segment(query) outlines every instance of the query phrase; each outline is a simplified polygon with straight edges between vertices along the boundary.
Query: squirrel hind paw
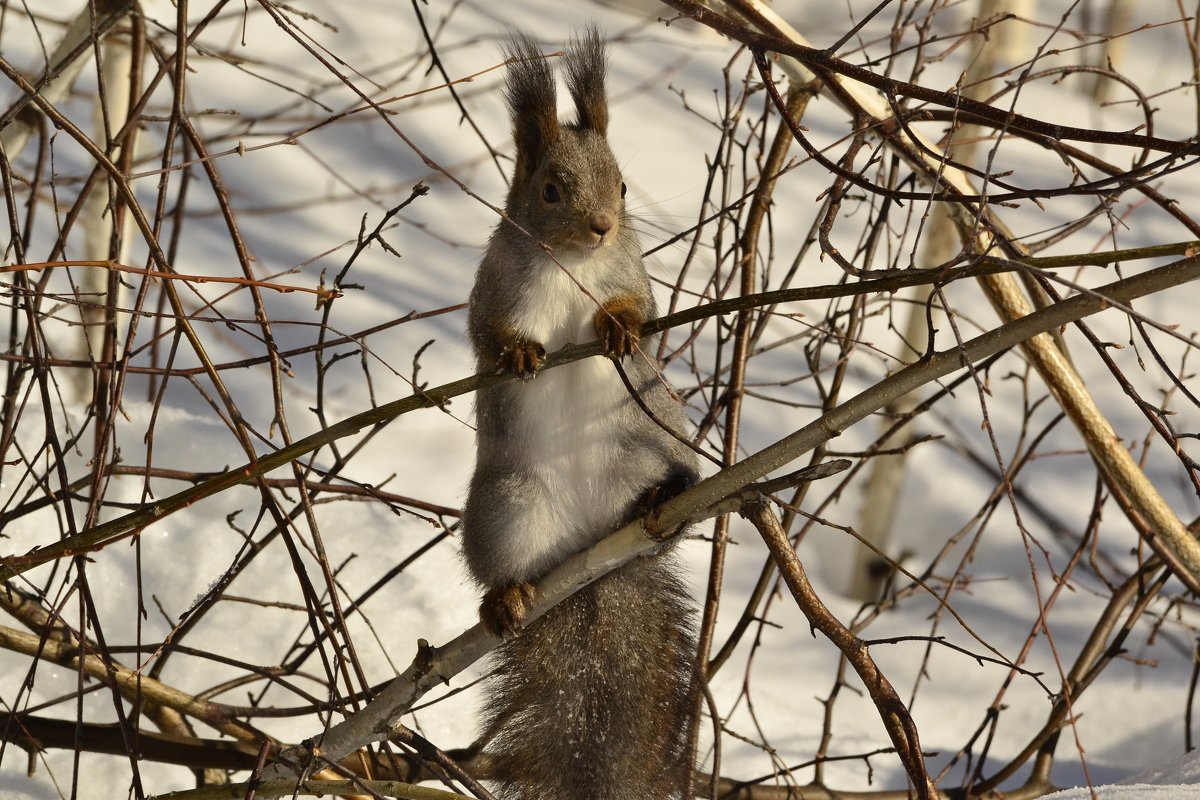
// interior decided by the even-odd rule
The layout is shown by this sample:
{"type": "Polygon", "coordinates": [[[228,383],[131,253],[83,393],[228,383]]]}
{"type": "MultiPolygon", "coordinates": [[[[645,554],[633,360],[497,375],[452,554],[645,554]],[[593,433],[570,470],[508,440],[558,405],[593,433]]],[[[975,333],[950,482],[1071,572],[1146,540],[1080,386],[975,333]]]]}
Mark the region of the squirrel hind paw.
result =
{"type": "Polygon", "coordinates": [[[531,583],[520,583],[491,589],[485,595],[480,606],[480,614],[481,622],[488,631],[503,638],[508,638],[520,632],[524,627],[528,613],[537,595],[536,589],[531,583]]]}
{"type": "Polygon", "coordinates": [[[662,482],[646,489],[633,504],[630,520],[648,516],[656,517],[658,511],[665,503],[694,486],[698,481],[697,476],[689,471],[675,471],[662,482]]]}
{"type": "Polygon", "coordinates": [[[522,381],[527,381],[534,378],[538,369],[546,354],[543,346],[536,342],[520,342],[504,347],[499,357],[497,366],[501,371],[513,374],[522,381]]]}

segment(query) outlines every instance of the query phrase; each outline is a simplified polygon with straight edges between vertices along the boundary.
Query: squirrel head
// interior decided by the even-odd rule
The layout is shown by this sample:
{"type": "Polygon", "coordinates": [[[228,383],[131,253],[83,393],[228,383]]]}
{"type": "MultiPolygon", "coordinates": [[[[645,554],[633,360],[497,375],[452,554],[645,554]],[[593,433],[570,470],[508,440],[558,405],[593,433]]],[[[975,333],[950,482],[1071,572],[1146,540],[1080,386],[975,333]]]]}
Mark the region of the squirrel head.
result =
{"type": "Polygon", "coordinates": [[[605,90],[606,52],[601,36],[594,27],[587,28],[582,36],[573,39],[564,61],[566,86],[576,109],[574,123],[559,123],[554,75],[549,63],[529,36],[517,33],[504,51],[509,61],[506,97],[516,145],[516,164],[507,201],[507,213],[533,236],[558,252],[585,252],[612,244],[625,220],[625,187],[615,158],[607,142],[608,112],[605,90]]]}

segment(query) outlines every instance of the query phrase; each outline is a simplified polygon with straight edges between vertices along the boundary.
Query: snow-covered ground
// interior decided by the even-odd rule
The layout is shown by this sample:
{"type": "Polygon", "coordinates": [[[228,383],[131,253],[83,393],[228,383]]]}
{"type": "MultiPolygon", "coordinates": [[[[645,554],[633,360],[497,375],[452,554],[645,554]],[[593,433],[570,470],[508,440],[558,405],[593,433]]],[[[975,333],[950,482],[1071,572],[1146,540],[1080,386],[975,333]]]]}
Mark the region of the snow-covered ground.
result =
{"type": "MultiPolygon", "coordinates": [[[[497,69],[456,86],[478,132],[443,88],[430,70],[421,29],[408,5],[372,0],[349,4],[297,3],[317,21],[287,11],[346,80],[391,112],[358,111],[293,140],[286,133],[363,105],[360,99],[256,5],[232,4],[209,26],[192,56],[187,99],[225,181],[258,276],[311,288],[342,269],[363,224],[369,231],[421,181],[431,190],[403,210],[344,280],[362,285],[334,303],[328,325],[338,336],[464,302],[495,214],[445,175],[494,204],[503,199],[508,160],[487,155],[511,149],[497,69]]],[[[921,433],[947,436],[913,449],[892,548],[916,572],[957,534],[944,566],[964,561],[968,581],[948,601],[968,630],[919,590],[884,612],[861,635],[912,711],[932,770],[949,789],[978,766],[988,776],[1019,752],[1047,718],[1062,677],[1102,612],[1110,591],[1086,564],[1076,570],[1037,631],[1038,614],[1091,522],[1095,469],[1067,422],[1053,427],[1017,486],[1056,515],[1070,535],[1060,539],[1024,507],[1024,537],[1006,500],[983,525],[974,520],[996,483],[962,455],[967,448],[995,462],[980,411],[982,401],[1006,465],[1025,440],[1051,424],[1058,410],[1019,380],[1027,365],[1014,353],[990,369],[986,396],[966,381],[917,425],[921,433]],[[999,660],[1016,660],[1030,636],[1035,636],[1016,677],[999,660]],[[967,653],[915,638],[941,636],[967,653]]],[[[735,91],[751,62],[729,42],[654,5],[436,0],[419,6],[452,80],[495,68],[506,25],[526,26],[551,49],[592,19],[612,37],[612,140],[648,248],[694,225],[719,137],[726,66],[735,91]]],[[[774,600],[711,685],[727,731],[721,739],[721,774],[748,781],[809,760],[821,747],[827,706],[831,733],[823,781],[838,789],[904,788],[904,773],[891,753],[859,757],[889,746],[876,712],[853,679],[826,705],[836,683],[839,653],[809,627],[785,592],[774,600]]],[[[1197,798],[1200,767],[1182,756],[1197,628],[1191,607],[1156,602],[1130,635],[1123,652],[1072,707],[1076,722],[1062,733],[1051,782],[1074,789],[1056,797],[1088,798],[1090,782],[1109,800],[1197,798]]],[[[159,642],[218,584],[247,541],[268,531],[256,489],[243,487],[197,503],[144,530],[137,550],[124,541],[93,554],[87,575],[108,647],[159,642]]],[[[292,439],[320,430],[318,403],[328,424],[412,392],[412,381],[437,386],[473,372],[460,309],[390,327],[362,341],[367,353],[333,365],[319,394],[313,354],[290,357],[281,392],[292,439]]],[[[410,663],[418,639],[444,643],[475,622],[476,600],[451,537],[422,555],[369,599],[349,627],[368,684],[380,684],[410,663]]],[[[454,508],[461,505],[472,458],[471,401],[465,396],[442,408],[406,415],[369,440],[342,474],[382,490],[454,508]]],[[[144,377],[131,376],[114,434],[124,464],[210,472],[246,462],[244,450],[212,410],[210,385],[172,379],[156,411],[144,377]]],[[[291,556],[277,539],[224,591],[259,604],[227,600],[215,604],[185,644],[243,664],[278,665],[296,641],[310,641],[291,556]]],[[[383,503],[342,501],[315,505],[323,543],[348,601],[440,534],[434,513],[396,513],[383,503]]],[[[1180,24],[1175,2],[1146,0],[1119,66],[1154,100],[1156,136],[1184,138],[1197,132],[1191,57],[1180,24]]],[[[774,324],[764,342],[782,344],[754,361],[742,434],[742,452],[753,453],[813,419],[815,397],[802,347],[783,340],[824,319],[825,303],[791,306],[806,316],[774,324]]],[[[9,744],[0,753],[0,796],[116,798],[131,791],[128,758],[50,750],[38,756],[29,776],[24,752],[9,744]]],[[[203,176],[194,181],[173,264],[183,274],[238,275],[240,268],[203,176]]],[[[773,213],[774,289],[809,230],[830,177],[807,160],[780,180],[773,213]]],[[[1067,124],[1129,130],[1141,120],[1127,101],[1097,110],[1075,81],[1042,79],[1021,89],[1018,111],[1067,124]]],[[[1116,201],[1115,245],[1103,216],[1050,254],[1192,240],[1182,226],[1128,194],[1116,201]]],[[[842,595],[855,542],[837,527],[814,525],[799,551],[823,599],[843,622],[856,618],[861,604],[842,595]]],[[[485,672],[481,663],[407,720],[443,749],[467,746],[475,734],[476,691],[455,692],[485,672]]],[[[735,522],[715,643],[726,642],[767,557],[755,530],[735,522]]],[[[74,670],[40,665],[26,690],[30,660],[0,649],[2,710],[32,708],[78,690],[74,670]]],[[[1068,332],[1068,344],[1088,384],[1138,457],[1149,426],[1081,337],[1068,332]]],[[[264,352],[244,291],[219,302],[227,320],[196,323],[215,362],[238,361],[264,352]]],[[[222,372],[263,453],[280,445],[268,365],[222,372]]],[[[877,3],[780,0],[774,8],[818,45],[829,45],[877,3]]],[[[1037,66],[1071,62],[1076,30],[1103,23],[1060,0],[1038,6],[1023,32],[1033,46],[1065,51],[1037,66]]],[[[267,293],[274,336],[281,351],[313,345],[322,316],[309,295],[267,293]]],[[[1095,529],[1094,550],[1110,578],[1129,574],[1140,555],[1133,530],[1110,501],[1095,529]]],[[[193,694],[244,677],[245,667],[176,653],[160,679],[193,694]]],[[[1200,509],[1177,460],[1152,436],[1145,468],[1185,523],[1200,509]]],[[[1000,211],[1009,226],[1031,238],[1086,212],[1091,200],[1062,198],[1000,211]]],[[[996,164],[1026,186],[1069,181],[1056,155],[1015,145],[996,164]]],[[[8,3],[0,28],[0,56],[33,73],[42,52],[18,4],[8,3]]],[[[58,539],[63,522],[46,508],[4,526],[0,554],[20,553],[58,539]]],[[[1155,404],[1170,384],[1141,345],[1112,352],[1135,385],[1155,404]]],[[[824,506],[837,478],[815,487],[804,508],[838,525],[856,525],[861,480],[824,506]]],[[[1195,289],[1186,287],[1138,304],[1139,311],[1192,335],[1195,289]]],[[[994,325],[995,316],[972,283],[946,290],[965,338],[994,325]]],[[[211,698],[232,705],[297,706],[303,702],[284,688],[233,683],[211,698]]],[[[65,203],[72,200],[87,161],[61,131],[52,149],[65,203]]],[[[844,112],[820,98],[803,120],[816,141],[829,145],[849,130],[844,112]]],[[[153,208],[162,122],[152,122],[135,183],[143,206],[153,208]]],[[[856,62],[887,54],[891,9],[841,51],[856,62]]],[[[872,384],[896,363],[865,348],[847,374],[843,397],[872,384]]],[[[281,741],[298,741],[320,730],[316,714],[252,720],[281,741]]],[[[189,787],[189,771],[146,761],[138,765],[147,794],[189,787]]],[[[918,78],[923,85],[949,89],[964,66],[965,46],[934,62],[918,78]]],[[[673,284],[691,242],[686,236],[647,261],[653,277],[673,284]]],[[[794,285],[836,282],[842,273],[814,248],[803,259],[794,285]]],[[[1155,184],[1187,210],[1200,208],[1200,194],[1185,170],[1155,184]]],[[[710,545],[697,539],[682,546],[697,596],[704,596],[710,545]]],[[[41,399],[33,392],[17,429],[23,448],[43,440],[41,399]]],[[[88,68],[64,108],[86,126],[97,79],[88,68]]],[[[886,314],[877,314],[861,336],[882,354],[900,353],[886,314]]],[[[175,30],[176,7],[159,0],[143,5],[151,37],[175,30]]],[[[143,478],[120,475],[107,490],[110,502],[145,503],[143,478]]],[[[949,36],[968,27],[975,2],[939,12],[933,31],[949,36]]],[[[112,695],[92,690],[79,701],[88,722],[114,721],[112,695]]],[[[1101,339],[1128,344],[1127,318],[1111,312],[1092,321],[1101,339]]],[[[870,422],[831,442],[833,450],[853,454],[875,441],[870,422]]],[[[55,219],[38,216],[29,261],[44,259],[53,241],[55,219]]],[[[315,657],[293,681],[324,698],[326,675],[315,657]]],[[[25,577],[60,603],[62,575],[43,566],[25,577]]],[[[64,433],[85,423],[83,409],[69,401],[51,411],[64,433]]],[[[1174,429],[1196,431],[1200,411],[1176,395],[1174,429]]],[[[66,462],[71,480],[89,472],[90,434],[66,462]]],[[[30,477],[9,466],[2,499],[30,493],[30,477]]],[[[66,20],[76,3],[29,2],[35,13],[66,20]]],[[[1175,339],[1155,335],[1168,363],[1177,367],[1185,349],[1175,339]]],[[[837,233],[842,252],[853,253],[860,224],[851,219],[837,233]]],[[[202,283],[187,302],[223,298],[229,287],[202,283]]],[[[147,483],[160,499],[187,485],[164,477],[147,483]]],[[[712,237],[703,237],[694,271],[711,270],[712,237]]],[[[695,344],[701,365],[716,347],[710,327],[695,344]]],[[[1068,275],[1093,286],[1113,279],[1111,271],[1068,275]]],[[[884,257],[909,265],[911,238],[884,257]]],[[[670,374],[681,389],[696,380],[678,363],[670,374]]],[[[315,560],[301,552],[314,584],[324,586],[315,560]]],[[[193,3],[187,16],[194,27],[211,7],[193,3]]],[[[42,714],[73,716],[73,698],[42,714]]],[[[760,91],[746,105],[747,120],[762,112],[760,91]]],[[[1126,165],[1130,156],[1110,146],[1097,151],[1126,165]]],[[[312,545],[310,527],[298,524],[301,550],[312,545]]],[[[63,613],[75,625],[80,613],[73,597],[63,613]]],[[[41,19],[48,46],[61,29],[41,19]]],[[[314,463],[329,469],[335,457],[325,448],[314,463]]],[[[939,347],[953,344],[948,325],[940,325],[939,347]]],[[[18,93],[5,82],[0,99],[6,106],[18,93]]],[[[183,345],[177,367],[198,363],[183,345]]],[[[165,114],[165,88],[149,113],[165,114]]],[[[807,766],[793,775],[800,785],[814,776],[807,766]]],[[[697,419],[708,397],[691,397],[697,419]]],[[[17,163],[31,171],[32,151],[17,163]]]]}

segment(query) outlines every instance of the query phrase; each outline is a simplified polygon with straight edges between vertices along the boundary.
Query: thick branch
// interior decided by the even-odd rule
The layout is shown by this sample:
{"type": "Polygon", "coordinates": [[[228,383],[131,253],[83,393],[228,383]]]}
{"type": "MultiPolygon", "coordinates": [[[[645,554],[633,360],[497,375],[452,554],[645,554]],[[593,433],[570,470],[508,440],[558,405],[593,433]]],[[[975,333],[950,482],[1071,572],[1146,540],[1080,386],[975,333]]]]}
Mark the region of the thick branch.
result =
{"type": "MultiPolygon", "coordinates": [[[[1176,515],[1121,442],[1071,364],[1050,335],[1028,337],[1021,346],[1081,436],[1127,518],[1143,538],[1193,592],[1200,590],[1200,544],[1176,515]]],[[[959,110],[982,111],[976,104],[954,93],[938,93],[940,100],[910,92],[912,87],[883,85],[889,80],[836,60],[829,54],[798,43],[803,37],[756,0],[732,0],[772,34],[765,37],[711,11],[692,0],[665,0],[669,5],[755,49],[784,53],[810,65],[836,73],[838,80],[826,82],[838,101],[857,117],[865,114],[879,124],[892,118],[892,109],[885,99],[869,87],[952,105],[959,110]]],[[[905,126],[884,140],[931,184],[944,184],[948,190],[970,198],[976,194],[969,177],[960,170],[948,167],[938,149],[905,126]]],[[[956,222],[970,251],[983,254],[998,250],[1016,258],[1025,253],[1001,221],[977,204],[966,202],[952,206],[956,222]]],[[[1000,317],[1010,323],[1031,313],[1032,306],[1011,275],[982,276],[980,283],[1000,317]]],[[[1096,132],[1088,141],[1133,145],[1137,139],[1145,148],[1173,150],[1181,155],[1195,151],[1199,144],[1159,146],[1140,136],[1096,132]]],[[[1044,131],[1028,124],[1026,118],[1004,112],[999,120],[991,112],[975,114],[987,120],[1004,122],[1004,127],[1026,130],[1054,138],[1079,138],[1053,126],[1044,131]]],[[[780,98],[774,98],[779,111],[787,117],[780,98]]]]}
{"type": "Polygon", "coordinates": [[[60,641],[0,626],[0,648],[83,671],[94,679],[107,682],[112,680],[123,695],[129,698],[138,697],[150,702],[171,708],[178,712],[195,718],[236,739],[256,741],[262,736],[228,716],[220,706],[195,697],[114,662],[108,661],[99,654],[83,654],[73,641],[60,641]]]}
{"type": "MultiPolygon", "coordinates": [[[[528,622],[532,622],[572,593],[641,554],[659,547],[662,539],[703,518],[731,510],[729,497],[807,452],[880,409],[896,397],[1035,336],[1109,307],[1110,302],[1126,303],[1144,295],[1200,278],[1200,257],[1191,257],[1103,287],[1094,294],[1078,295],[983,334],[954,349],[943,351],[894,373],[771,446],[719,472],[664,504],[655,517],[632,522],[583,552],[573,556],[542,579],[528,622]]],[[[358,714],[330,728],[316,741],[285,751],[266,777],[285,777],[289,766],[304,771],[315,753],[324,759],[339,759],[364,746],[388,737],[392,726],[427,691],[449,680],[501,643],[478,624],[442,647],[433,648],[421,639],[416,660],[358,714]]]]}

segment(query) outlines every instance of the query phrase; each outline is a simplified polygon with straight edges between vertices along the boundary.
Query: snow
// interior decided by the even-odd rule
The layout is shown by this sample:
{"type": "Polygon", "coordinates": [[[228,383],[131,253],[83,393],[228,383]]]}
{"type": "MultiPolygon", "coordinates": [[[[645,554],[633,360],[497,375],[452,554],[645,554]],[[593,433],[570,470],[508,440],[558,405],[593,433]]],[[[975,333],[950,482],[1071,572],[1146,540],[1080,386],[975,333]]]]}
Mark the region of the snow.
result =
{"type": "MultiPolygon", "coordinates": [[[[308,93],[337,113],[361,103],[261,11],[232,4],[200,39],[209,48],[245,55],[239,65],[194,54],[188,96],[215,153],[245,145],[247,152],[218,157],[257,275],[310,288],[340,271],[364,220],[368,232],[421,181],[430,186],[382,234],[392,249],[370,246],[346,278],[363,286],[334,303],[329,326],[339,335],[464,302],[495,214],[421,159],[388,126],[395,125],[426,155],[487,201],[499,203],[506,184],[475,133],[442,89],[388,104],[392,117],[360,112],[285,144],[279,131],[329,115],[295,92],[308,93]]],[[[963,382],[920,428],[947,438],[912,450],[894,548],[915,571],[955,533],[961,540],[947,563],[967,562],[971,584],[950,599],[966,630],[920,590],[867,627],[874,657],[911,708],[933,771],[951,788],[982,759],[984,775],[1007,763],[1045,721],[1062,676],[1103,609],[1108,589],[1082,566],[1048,615],[1049,636],[1034,637],[1021,676],[974,656],[1017,659],[1073,548],[1023,511],[1029,542],[1002,501],[983,532],[976,518],[995,483],[955,450],[966,447],[992,457],[979,411],[984,403],[1005,462],[1058,413],[1052,402],[1032,403],[1015,375],[1026,368],[1015,354],[989,372],[987,395],[963,382]],[[939,636],[969,653],[917,640],[878,640],[939,636]],[[965,757],[954,757],[977,730],[984,734],[965,757]],[[1004,708],[988,728],[991,705],[1004,708]]],[[[647,247],[693,225],[719,132],[712,124],[733,46],[713,33],[676,20],[668,9],[512,0],[501,6],[475,2],[422,5],[451,77],[496,67],[503,24],[521,24],[546,42],[562,43],[575,26],[593,19],[612,35],[613,141],[647,247]]],[[[1063,731],[1051,779],[1063,798],[1200,798],[1200,759],[1183,754],[1196,621],[1192,608],[1155,603],[1116,659],[1072,708],[1077,722],[1063,731]]],[[[269,529],[254,488],[239,487],[178,512],[142,533],[138,550],[122,542],[93,554],[88,573],[107,642],[160,642],[218,585],[247,540],[269,529]],[[138,623],[139,590],[149,613],[138,623]]],[[[806,760],[819,748],[839,658],[784,594],[769,601],[769,624],[752,630],[711,687],[731,735],[722,736],[721,774],[746,779],[806,760]]],[[[417,382],[439,385],[472,373],[462,310],[403,323],[364,339],[368,354],[333,365],[322,397],[311,353],[290,358],[282,392],[293,439],[319,430],[318,401],[329,424],[412,391],[413,359],[424,345],[417,382]]],[[[412,660],[418,639],[444,643],[475,622],[476,596],[452,540],[426,552],[369,600],[349,628],[369,683],[384,682],[412,660]]],[[[471,400],[464,396],[443,409],[406,415],[366,442],[345,474],[378,488],[452,507],[462,503],[472,457],[471,400]]],[[[276,606],[218,602],[188,638],[188,646],[259,666],[279,663],[311,634],[291,605],[305,602],[286,549],[271,545],[230,587],[229,594],[276,606]]],[[[305,22],[304,30],[345,63],[338,71],[376,98],[441,84],[426,68],[421,33],[408,7],[372,0],[351,4],[302,4],[336,29],[305,22]]],[[[202,472],[245,463],[246,455],[205,398],[183,379],[170,382],[156,414],[142,378],[133,378],[115,431],[123,462],[202,472]]],[[[350,598],[440,534],[435,514],[394,512],[384,503],[339,501],[315,506],[324,546],[350,598]]],[[[823,777],[829,786],[849,790],[904,787],[904,774],[893,754],[853,757],[888,746],[878,715],[852,679],[832,707],[833,733],[823,777]]],[[[743,453],[755,452],[815,417],[812,389],[780,384],[808,371],[797,348],[781,347],[756,361],[742,434],[743,453]]],[[[1094,486],[1092,465],[1066,422],[1054,427],[1019,485],[1077,535],[1087,528],[1094,486]]],[[[240,274],[227,235],[201,179],[189,201],[195,220],[183,232],[175,267],[184,273],[240,274]]],[[[814,525],[799,550],[821,597],[843,622],[861,614],[860,604],[841,595],[855,544],[838,528],[814,525]]],[[[1176,25],[1131,36],[1126,71],[1152,94],[1191,80],[1190,57],[1176,25]]],[[[804,162],[781,180],[772,235],[780,259],[795,253],[830,177],[820,166],[804,162]]],[[[406,721],[444,749],[473,741],[478,691],[455,692],[484,673],[482,663],[406,721]]],[[[1107,108],[1102,121],[1076,92],[1042,79],[1022,90],[1018,110],[1042,118],[1122,130],[1141,122],[1130,104],[1107,108]]],[[[40,798],[71,796],[72,755],[47,750],[30,778],[22,750],[0,750],[0,796],[40,798]]],[[[715,642],[728,639],[766,554],[754,529],[736,522],[715,642]]],[[[78,676],[70,669],[39,666],[32,690],[22,689],[30,662],[0,650],[0,702],[25,708],[74,692],[78,676]]],[[[278,446],[269,369],[258,365],[223,372],[264,453],[278,446]]],[[[1109,417],[1140,457],[1146,422],[1077,335],[1071,350],[1109,417]]],[[[201,329],[216,362],[237,361],[263,352],[244,291],[218,306],[236,321],[201,329]]],[[[820,4],[780,0],[774,8],[818,43],[832,42],[876,3],[820,4]]],[[[509,136],[495,70],[457,87],[484,137],[503,153],[509,136]]],[[[321,316],[308,294],[267,296],[280,349],[312,345],[321,316]]],[[[1116,247],[1192,239],[1180,226],[1122,198],[1116,247]]],[[[113,798],[129,792],[130,766],[125,758],[85,754],[80,760],[78,798],[113,798]]],[[[1096,553],[1111,577],[1134,568],[1136,536],[1111,502],[1097,531],[1096,553]]],[[[1183,520],[1195,518],[1200,508],[1175,459],[1154,440],[1146,469],[1183,520]]],[[[897,364],[895,335],[876,316],[864,335],[879,352],[848,372],[845,393],[864,389],[897,364]]],[[[245,674],[227,664],[174,654],[163,680],[197,693],[245,674]]],[[[1041,210],[1028,202],[1004,215],[1026,237],[1086,212],[1089,201],[1065,198],[1041,210]]],[[[0,553],[20,553],[53,540],[60,522],[47,510],[6,525],[0,553]]],[[[1194,97],[1176,90],[1156,97],[1156,136],[1187,137],[1194,123],[1194,97]]],[[[41,53],[13,5],[0,28],[0,50],[11,63],[36,71],[41,53]]],[[[995,316],[971,283],[947,289],[965,338],[993,325],[995,316]]],[[[1040,185],[1062,175],[1058,157],[1026,146],[1012,149],[1013,182],[1040,185]]],[[[1138,308],[1189,335],[1196,325],[1192,289],[1140,302],[1138,308]]],[[[855,525],[861,481],[834,498],[832,478],[804,508],[839,525],[855,525]]],[[[134,504],[181,490],[178,480],[114,477],[108,499],[134,504]]],[[[846,133],[846,117],[824,98],[804,118],[817,142],[829,145],[846,133]]],[[[1167,382],[1128,348],[1115,352],[1134,384],[1154,403],[1167,382]]],[[[138,768],[147,793],[187,788],[193,778],[182,768],[142,762],[138,768]]],[[[256,684],[219,695],[229,704],[300,705],[292,693],[256,684]]],[[[254,720],[283,742],[316,734],[315,715],[254,720]]],[[[647,261],[653,278],[672,282],[689,248],[685,238],[647,261]]],[[[704,593],[710,546],[697,540],[682,546],[697,597],[704,593]]],[[[791,307],[805,317],[772,324],[773,342],[821,322],[825,305],[791,307]]],[[[965,54],[956,51],[921,76],[924,86],[952,86],[965,54]]],[[[76,178],[85,159],[61,132],[54,144],[57,172],[76,178]]],[[[33,393],[17,435],[25,448],[40,444],[41,401],[33,393]]],[[[143,4],[152,34],[174,29],[175,5],[159,0],[143,4]]],[[[796,283],[829,283],[841,274],[813,251],[796,283]]],[[[1113,247],[1101,222],[1054,252],[1113,247]]],[[[113,721],[112,697],[96,690],[80,700],[88,720],[113,721]]],[[[67,110],[85,121],[96,78],[86,69],[67,110]]],[[[1169,195],[1194,209],[1200,190],[1184,173],[1166,179],[1169,195]]],[[[1123,316],[1094,319],[1099,336],[1125,345],[1130,337],[1123,316]]],[[[873,427],[864,423],[830,444],[851,453],[871,444],[873,427]]],[[[1140,23],[1174,19],[1174,2],[1139,3],[1140,23]]],[[[153,205],[157,163],[149,158],[136,185],[143,205],[153,205]]],[[[228,287],[205,283],[186,296],[193,308],[227,294],[228,287]]],[[[1065,1],[1036,4],[1039,23],[1053,26],[1069,6],[1065,1]]],[[[1175,430],[1196,431],[1197,410],[1175,401],[1175,430]]],[[[314,659],[297,682],[320,695],[326,677],[314,659]]],[[[873,55],[887,52],[879,19],[862,34],[873,55]]],[[[36,258],[48,251],[54,220],[38,219],[36,258]]],[[[4,499],[33,490],[10,469],[2,486],[4,499]]],[[[941,18],[947,32],[964,27],[971,2],[941,18]]],[[[1185,348],[1165,337],[1157,339],[1169,363],[1178,364],[1185,348]]],[[[910,239],[890,254],[902,267],[917,259],[910,239]]],[[[89,454],[69,455],[70,476],[87,474],[89,454]]],[[[1046,27],[1034,27],[1031,40],[1069,47],[1046,27]]],[[[62,3],[39,1],[28,7],[59,19],[62,3]]],[[[702,363],[715,347],[710,331],[696,343],[702,363]]],[[[84,415],[52,410],[78,431],[84,415]]],[[[47,587],[48,567],[29,574],[32,585],[47,587]]],[[[323,587],[315,561],[302,554],[314,584],[323,587]]],[[[711,241],[703,242],[699,270],[712,262],[711,241]]],[[[149,320],[141,322],[139,345],[152,337],[149,320]]],[[[335,461],[326,448],[315,459],[325,469],[335,461]]],[[[682,387],[690,376],[677,365],[672,377],[682,387]]],[[[197,365],[185,346],[178,365],[197,365]]],[[[192,25],[209,10],[193,3],[192,25]]],[[[1001,787],[1020,786],[1025,768],[1001,787]]]]}
{"type": "MultiPolygon", "coordinates": [[[[1191,800],[1200,796],[1200,757],[1194,752],[1174,760],[1149,769],[1116,784],[1095,787],[1095,795],[1104,800],[1191,800]]],[[[1087,787],[1078,787],[1046,795],[1047,800],[1089,800],[1093,796],[1087,787]]]]}
{"type": "Polygon", "coordinates": [[[1145,784],[1132,784],[1120,786],[1108,786],[1096,787],[1094,794],[1085,787],[1057,792],[1044,796],[1056,800],[1088,800],[1094,796],[1109,800],[1189,800],[1200,797],[1200,787],[1184,785],[1168,786],[1157,786],[1145,784]]]}

